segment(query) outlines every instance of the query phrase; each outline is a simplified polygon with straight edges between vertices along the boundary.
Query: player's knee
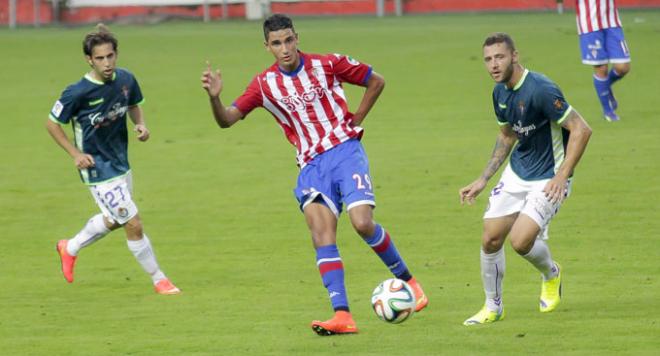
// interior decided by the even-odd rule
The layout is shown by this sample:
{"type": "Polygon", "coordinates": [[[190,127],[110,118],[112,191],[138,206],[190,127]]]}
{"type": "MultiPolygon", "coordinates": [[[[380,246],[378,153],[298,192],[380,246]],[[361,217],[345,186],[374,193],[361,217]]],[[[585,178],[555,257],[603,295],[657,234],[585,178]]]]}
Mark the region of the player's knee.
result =
{"type": "Polygon", "coordinates": [[[365,237],[369,237],[373,235],[375,229],[375,225],[373,221],[370,217],[357,217],[350,220],[355,230],[360,236],[365,237]]]}
{"type": "Polygon", "coordinates": [[[494,253],[500,250],[502,247],[504,239],[499,236],[492,235],[488,234],[484,234],[482,238],[482,247],[485,253],[494,253]]]}
{"type": "Polygon", "coordinates": [[[630,69],[630,63],[619,63],[614,65],[614,69],[618,75],[622,77],[629,73],[630,69]]]}
{"type": "Polygon", "coordinates": [[[608,74],[608,66],[606,65],[595,65],[594,68],[594,72],[596,75],[597,76],[601,78],[607,78],[608,74]]]}
{"type": "Polygon", "coordinates": [[[142,237],[143,233],[143,227],[141,221],[137,215],[136,216],[132,218],[124,224],[124,227],[129,238],[132,237],[135,239],[139,239],[142,237]]]}
{"type": "Polygon", "coordinates": [[[530,241],[529,241],[525,239],[518,239],[512,238],[511,241],[511,245],[514,250],[515,251],[520,255],[524,255],[528,254],[532,247],[534,242],[534,238],[530,241]]]}

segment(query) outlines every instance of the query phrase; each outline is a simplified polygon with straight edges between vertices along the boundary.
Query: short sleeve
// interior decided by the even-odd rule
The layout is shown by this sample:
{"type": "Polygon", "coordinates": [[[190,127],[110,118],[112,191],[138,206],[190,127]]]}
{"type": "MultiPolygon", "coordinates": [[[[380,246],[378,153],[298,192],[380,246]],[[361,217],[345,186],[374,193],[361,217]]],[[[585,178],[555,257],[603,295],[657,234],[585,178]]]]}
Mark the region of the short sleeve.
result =
{"type": "Polygon", "coordinates": [[[256,76],[249,84],[245,90],[242,95],[237,98],[232,105],[235,107],[245,116],[251,112],[254,109],[263,105],[263,102],[261,90],[259,83],[259,76],[256,76]]]}
{"type": "Polygon", "coordinates": [[[502,104],[499,103],[497,97],[496,90],[494,90],[492,95],[494,111],[496,116],[496,120],[499,126],[503,126],[508,124],[508,122],[505,117],[505,115],[506,105],[502,104]]]}
{"type": "Polygon", "coordinates": [[[141,104],[144,100],[139,84],[136,78],[133,76],[132,78],[131,87],[129,91],[128,105],[131,106],[137,105],[141,104]]]}
{"type": "Polygon", "coordinates": [[[61,124],[65,124],[69,123],[72,118],[75,117],[79,107],[78,97],[71,86],[65,89],[58,100],[55,103],[50,111],[49,118],[54,121],[61,124]]]}
{"type": "Polygon", "coordinates": [[[369,65],[361,63],[354,59],[348,56],[337,54],[331,54],[329,57],[331,61],[334,74],[338,77],[340,81],[363,86],[367,83],[372,73],[372,67],[369,65]]]}
{"type": "Polygon", "coordinates": [[[557,85],[549,81],[540,85],[535,95],[535,100],[540,110],[545,117],[560,124],[567,118],[571,108],[570,106],[566,101],[561,91],[557,85]]]}

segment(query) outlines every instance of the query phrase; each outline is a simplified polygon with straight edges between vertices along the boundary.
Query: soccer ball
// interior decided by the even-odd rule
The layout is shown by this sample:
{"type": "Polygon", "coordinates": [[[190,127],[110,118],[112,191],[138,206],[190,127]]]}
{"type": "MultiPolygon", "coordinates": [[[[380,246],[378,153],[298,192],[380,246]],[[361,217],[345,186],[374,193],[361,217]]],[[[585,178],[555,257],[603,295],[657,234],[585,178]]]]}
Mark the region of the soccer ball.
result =
{"type": "Polygon", "coordinates": [[[415,295],[413,289],[403,280],[392,278],[384,281],[377,286],[373,292],[371,301],[373,309],[378,317],[385,322],[397,324],[402,322],[409,318],[414,313],[416,305],[415,295]]]}

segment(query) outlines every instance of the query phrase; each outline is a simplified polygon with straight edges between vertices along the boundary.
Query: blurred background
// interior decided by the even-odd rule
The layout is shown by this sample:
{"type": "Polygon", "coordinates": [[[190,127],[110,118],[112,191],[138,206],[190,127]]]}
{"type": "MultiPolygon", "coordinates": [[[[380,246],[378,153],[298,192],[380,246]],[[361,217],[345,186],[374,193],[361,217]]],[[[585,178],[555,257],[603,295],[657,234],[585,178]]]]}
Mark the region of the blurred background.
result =
{"type": "MultiPolygon", "coordinates": [[[[14,28],[20,26],[64,25],[68,26],[101,22],[144,23],[156,23],[172,19],[193,19],[207,22],[234,19],[258,20],[272,13],[284,13],[294,16],[317,16],[366,15],[379,16],[434,13],[487,11],[555,11],[562,13],[565,9],[571,11],[575,6],[575,1],[551,0],[1,0],[0,5],[0,25],[14,28]]],[[[641,9],[660,8],[660,0],[617,0],[619,9],[641,9]]]]}

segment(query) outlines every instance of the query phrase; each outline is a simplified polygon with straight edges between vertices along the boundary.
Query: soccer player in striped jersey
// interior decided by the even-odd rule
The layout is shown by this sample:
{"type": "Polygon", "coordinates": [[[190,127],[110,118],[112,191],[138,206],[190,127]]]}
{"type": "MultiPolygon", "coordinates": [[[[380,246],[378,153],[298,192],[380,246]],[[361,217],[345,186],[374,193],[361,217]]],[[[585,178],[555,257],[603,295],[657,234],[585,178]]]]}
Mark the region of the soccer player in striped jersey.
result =
{"type": "Polygon", "coordinates": [[[593,83],[604,113],[605,119],[609,121],[618,121],[619,117],[616,112],[618,105],[612,91],[612,85],[626,75],[630,70],[630,53],[623,32],[620,18],[615,0],[576,0],[576,18],[583,64],[593,65],[594,70],[593,83]],[[608,67],[611,62],[612,68],[608,67]]]}
{"type": "Polygon", "coordinates": [[[266,48],[275,58],[275,63],[253,78],[244,93],[230,106],[224,106],[219,96],[224,86],[219,70],[212,71],[209,63],[201,78],[203,88],[207,91],[215,120],[221,128],[228,128],[246,116],[255,108],[262,107],[269,111],[281,127],[287,139],[296,149],[300,172],[294,193],[308,225],[316,252],[317,266],[335,312],[334,317],[326,321],[312,321],[311,328],[320,335],[347,334],[359,331],[350,313],[344,280],[344,268],[336,243],[337,222],[344,204],[355,230],[374,251],[397,278],[407,281],[415,290],[418,312],[427,305],[428,299],[400,256],[388,232],[373,220],[375,197],[367,156],[360,142],[363,130],[360,125],[376,101],[384,87],[384,79],[369,66],[344,55],[334,54],[324,55],[304,53],[298,50],[298,35],[295,31],[291,19],[284,15],[275,14],[264,21],[263,28],[266,48]],[[355,113],[349,111],[342,83],[358,85],[367,88],[355,113]]]}
{"type": "Polygon", "coordinates": [[[146,126],[140,105],[143,101],[142,93],[135,77],[128,70],[116,67],[118,40],[100,23],[95,31],[88,34],[83,41],[83,52],[91,69],[82,79],[66,88],[51,110],[46,126],[48,131],[58,145],[69,154],[78,170],[83,183],[87,185],[101,212],[89,219],[83,229],[70,239],[59,240],[56,247],[61,260],[61,268],[67,282],[72,283],[74,278],[74,267],[79,251],[99,240],[113,230],[123,227],[126,234],[128,247],[144,270],[150,275],[156,292],[160,294],[177,294],[180,290],[171,283],[159,267],[150,241],[143,229],[137,208],[132,198],[132,182],[127,153],[128,138],[126,120],[128,115],[133,123],[138,140],[143,142],[149,139],[150,133],[146,126]],[[71,144],[62,126],[72,123],[75,144],[71,144]]]}
{"type": "Polygon", "coordinates": [[[485,214],[480,257],[482,281],[486,297],[485,304],[480,311],[465,321],[465,325],[484,324],[501,320],[505,316],[502,298],[502,282],[505,270],[505,260],[503,244],[508,234],[514,250],[532,264],[542,275],[542,288],[539,306],[540,312],[550,312],[559,305],[561,294],[561,273],[559,265],[554,261],[546,242],[548,225],[569,193],[573,172],[586,147],[592,131],[579,114],[566,102],[560,89],[544,75],[525,69],[518,61],[518,53],[510,36],[503,33],[495,33],[487,38],[482,46],[486,68],[496,83],[493,93],[493,104],[500,131],[492,154],[487,166],[479,178],[459,191],[461,203],[473,204],[475,199],[513,150],[512,154],[499,182],[491,192],[485,214]]]}

